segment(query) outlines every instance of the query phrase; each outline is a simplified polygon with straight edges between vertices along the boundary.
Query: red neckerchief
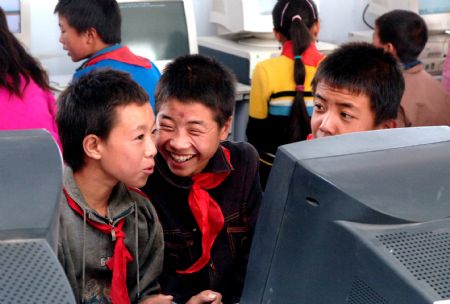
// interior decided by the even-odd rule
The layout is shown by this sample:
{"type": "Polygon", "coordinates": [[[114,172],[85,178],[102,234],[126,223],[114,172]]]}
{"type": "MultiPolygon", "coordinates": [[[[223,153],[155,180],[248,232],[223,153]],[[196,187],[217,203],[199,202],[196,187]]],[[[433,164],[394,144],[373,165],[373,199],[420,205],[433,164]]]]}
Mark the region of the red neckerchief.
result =
{"type": "MultiPolygon", "coordinates": [[[[124,241],[125,235],[122,229],[125,222],[125,218],[121,219],[115,227],[111,225],[99,223],[86,218],[87,223],[96,229],[106,234],[111,234],[115,243],[113,255],[106,264],[108,268],[112,271],[112,279],[110,296],[112,303],[129,304],[130,302],[126,282],[126,264],[134,260],[125,245],[124,241]]],[[[70,207],[83,218],[83,211],[79,205],[71,198],[65,188],[62,188],[70,207]]]]}
{"type": "Polygon", "coordinates": [[[295,55],[301,55],[302,57],[301,59],[305,65],[316,67],[317,67],[320,62],[325,56],[318,51],[314,42],[312,42],[308,48],[302,53],[304,54],[293,54],[293,44],[291,40],[290,40],[283,42],[283,46],[281,55],[283,55],[293,60],[295,55]]]}
{"type": "Polygon", "coordinates": [[[112,51],[104,53],[94,57],[84,64],[84,68],[90,66],[100,61],[109,59],[118,61],[124,63],[138,66],[146,68],[151,68],[151,63],[148,59],[136,55],[131,52],[128,47],[123,46],[112,51]]]}
{"type": "MultiPolygon", "coordinates": [[[[186,270],[177,270],[177,273],[182,274],[188,274],[196,272],[203,268],[210,261],[210,251],[215,240],[215,239],[222,229],[224,224],[224,217],[221,208],[213,198],[209,194],[206,190],[214,188],[221,184],[227,177],[231,171],[225,171],[227,172],[211,173],[200,173],[193,176],[192,179],[194,183],[188,198],[189,205],[192,212],[202,234],[202,256],[191,266],[186,270]]],[[[221,146],[227,161],[230,163],[230,154],[229,150],[221,146]]]]}

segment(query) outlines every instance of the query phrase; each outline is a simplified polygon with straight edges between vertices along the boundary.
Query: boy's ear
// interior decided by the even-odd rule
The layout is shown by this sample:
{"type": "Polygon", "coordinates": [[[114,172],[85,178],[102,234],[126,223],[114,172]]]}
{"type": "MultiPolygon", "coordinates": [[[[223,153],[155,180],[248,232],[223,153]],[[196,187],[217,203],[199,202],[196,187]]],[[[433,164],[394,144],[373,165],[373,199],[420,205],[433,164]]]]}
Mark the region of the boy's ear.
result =
{"type": "Polygon", "coordinates": [[[385,51],[386,51],[391,54],[396,58],[398,58],[397,52],[393,44],[389,42],[385,44],[384,43],[384,47],[385,51]]]}
{"type": "Polygon", "coordinates": [[[317,40],[318,35],[320,31],[320,22],[317,20],[312,26],[310,30],[310,31],[313,36],[314,40],[317,40]]]}
{"type": "Polygon", "coordinates": [[[88,42],[90,43],[94,43],[98,38],[99,37],[97,32],[95,28],[92,27],[86,30],[86,34],[88,38],[88,42]]]}
{"type": "Polygon", "coordinates": [[[395,119],[389,119],[382,123],[382,128],[384,129],[395,128],[397,127],[397,123],[395,119]]]}
{"type": "Polygon", "coordinates": [[[101,151],[100,147],[101,143],[101,139],[97,136],[92,134],[88,134],[83,140],[83,148],[84,152],[87,156],[88,157],[93,159],[98,160],[101,158],[101,151]]]}
{"type": "Polygon", "coordinates": [[[231,128],[232,122],[232,117],[233,116],[229,117],[222,128],[221,128],[219,136],[220,136],[220,140],[222,140],[222,141],[227,139],[231,128]]]}

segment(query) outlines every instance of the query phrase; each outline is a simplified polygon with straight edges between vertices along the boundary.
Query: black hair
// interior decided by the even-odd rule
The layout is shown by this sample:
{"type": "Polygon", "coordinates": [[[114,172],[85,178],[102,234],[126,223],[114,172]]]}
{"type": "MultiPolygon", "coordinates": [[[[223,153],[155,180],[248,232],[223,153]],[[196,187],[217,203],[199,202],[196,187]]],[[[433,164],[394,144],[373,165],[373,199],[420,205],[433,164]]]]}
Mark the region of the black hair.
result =
{"type": "MultiPolygon", "coordinates": [[[[282,34],[287,39],[292,41],[293,45],[294,56],[301,56],[314,39],[310,31],[313,25],[318,22],[318,12],[315,3],[311,0],[279,0],[274,7],[272,13],[274,30],[282,34]]],[[[304,94],[303,90],[296,90],[296,94],[292,106],[290,116],[290,123],[291,141],[303,140],[311,131],[309,119],[304,99],[304,94]]],[[[303,61],[298,57],[294,57],[294,79],[297,87],[305,84],[305,67],[303,61]]]]}
{"type": "Polygon", "coordinates": [[[198,102],[211,109],[215,115],[215,119],[219,127],[223,127],[226,121],[232,116],[235,103],[235,85],[236,81],[234,75],[226,68],[217,61],[215,59],[201,55],[186,55],[177,58],[171,63],[167,65],[157,85],[155,93],[155,101],[156,113],[160,109],[161,105],[173,98],[184,103],[198,102]]]}
{"type": "Polygon", "coordinates": [[[380,16],[376,21],[376,30],[381,43],[385,44],[390,43],[393,45],[399,58],[402,63],[406,64],[416,60],[424,48],[428,38],[428,32],[426,24],[422,18],[417,14],[413,12],[404,10],[394,10],[380,16]]]}
{"type": "Polygon", "coordinates": [[[312,83],[313,93],[315,93],[319,83],[323,83],[328,86],[335,89],[343,89],[353,94],[358,95],[362,94],[368,96],[371,104],[371,108],[375,115],[375,124],[378,125],[387,120],[396,118],[400,106],[400,102],[404,91],[404,81],[402,73],[397,61],[392,55],[368,43],[358,42],[343,45],[325,58],[320,64],[313,79],[312,83]]]}
{"type": "Polygon", "coordinates": [[[121,16],[118,4],[115,0],[59,0],[54,10],[55,13],[66,18],[69,25],[75,29],[79,33],[83,33],[92,28],[94,28],[104,43],[109,44],[121,43],[121,16]]]}
{"type": "Polygon", "coordinates": [[[107,139],[116,122],[116,113],[115,109],[119,106],[123,106],[131,104],[137,104],[142,105],[149,102],[149,96],[136,82],[132,80],[129,74],[114,70],[104,69],[100,69],[83,76],[77,81],[69,86],[58,98],[59,107],[56,119],[63,150],[63,155],[66,162],[75,172],[81,169],[84,164],[84,159],[83,140],[88,134],[93,134],[105,140],[107,139]]]}
{"type": "Polygon", "coordinates": [[[47,73],[43,70],[38,61],[28,54],[25,49],[17,39],[9,30],[5,13],[0,6],[0,87],[6,88],[10,94],[14,94],[20,97],[23,95],[23,90],[28,84],[31,78],[41,89],[50,90],[49,86],[47,73]],[[25,79],[25,86],[22,87],[20,75],[25,79]]]}

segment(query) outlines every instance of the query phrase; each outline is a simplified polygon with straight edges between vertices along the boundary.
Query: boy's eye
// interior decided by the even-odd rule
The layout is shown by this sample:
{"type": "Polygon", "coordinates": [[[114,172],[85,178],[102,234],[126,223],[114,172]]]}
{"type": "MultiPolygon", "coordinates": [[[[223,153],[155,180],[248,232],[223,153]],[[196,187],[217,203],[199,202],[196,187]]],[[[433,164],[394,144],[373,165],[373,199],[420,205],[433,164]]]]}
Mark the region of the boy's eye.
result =
{"type": "Polygon", "coordinates": [[[140,140],[144,139],[144,134],[141,134],[139,135],[134,139],[140,140]]]}
{"type": "Polygon", "coordinates": [[[319,111],[325,110],[324,109],[323,105],[319,103],[315,103],[314,106],[314,110],[319,111]]]}
{"type": "Polygon", "coordinates": [[[173,127],[168,125],[162,124],[161,125],[160,123],[159,130],[168,131],[172,131],[173,129],[173,127]]]}
{"type": "Polygon", "coordinates": [[[158,128],[157,130],[156,128],[152,130],[151,133],[152,135],[156,135],[158,132],[158,128]]]}
{"type": "Polygon", "coordinates": [[[196,136],[197,135],[201,135],[199,134],[205,133],[203,131],[195,129],[191,129],[190,131],[189,129],[189,133],[196,136]]]}
{"type": "Polygon", "coordinates": [[[349,120],[353,118],[353,116],[345,112],[342,112],[341,115],[344,119],[349,120]]]}

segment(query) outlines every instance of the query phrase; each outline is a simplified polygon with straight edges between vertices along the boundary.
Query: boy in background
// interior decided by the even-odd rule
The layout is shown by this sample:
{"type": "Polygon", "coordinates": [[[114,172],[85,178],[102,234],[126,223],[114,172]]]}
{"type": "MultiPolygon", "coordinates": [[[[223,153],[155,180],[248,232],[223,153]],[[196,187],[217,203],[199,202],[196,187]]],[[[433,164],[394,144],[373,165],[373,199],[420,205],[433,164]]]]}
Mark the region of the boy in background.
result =
{"type": "Polygon", "coordinates": [[[383,48],[390,53],[400,61],[403,67],[403,74],[405,81],[405,91],[401,103],[401,107],[397,121],[399,127],[442,125],[450,125],[450,96],[442,84],[425,71],[423,65],[417,58],[424,48],[428,38],[428,33],[426,25],[423,19],[417,14],[413,12],[404,10],[394,10],[379,17],[376,21],[376,25],[373,40],[375,46],[383,48]]]}
{"type": "Polygon", "coordinates": [[[156,66],[149,60],[135,55],[125,46],[121,46],[121,16],[119,6],[115,0],[59,0],[53,12],[58,14],[60,30],[61,29],[60,42],[74,63],[86,59],[84,63],[78,68],[74,75],[74,80],[79,79],[83,75],[93,70],[101,68],[109,68],[126,72],[130,74],[133,80],[145,89],[150,98],[150,103],[154,109],[154,91],[156,84],[160,77],[160,73],[156,66]]]}
{"type": "Polygon", "coordinates": [[[156,142],[159,153],[156,159],[155,171],[143,189],[150,198],[157,211],[163,228],[165,245],[163,270],[160,281],[163,293],[173,295],[176,303],[185,303],[192,296],[191,303],[210,303],[219,304],[221,293],[223,303],[238,303],[241,295],[252,237],[262,195],[258,171],[258,155],[256,150],[246,142],[236,143],[225,141],[230,130],[235,99],[235,78],[215,60],[199,55],[188,55],[177,59],[167,66],[156,89],[157,129],[156,142]]]}
{"type": "Polygon", "coordinates": [[[58,256],[71,285],[78,303],[171,303],[172,297],[160,295],[157,280],[162,268],[163,248],[163,235],[156,213],[149,201],[136,187],[142,187],[153,170],[156,151],[153,139],[155,124],[154,114],[148,100],[148,95],[126,73],[110,70],[94,72],[83,77],[69,87],[60,95],[57,119],[66,167],[64,175],[64,186],[61,201],[60,227],[58,247],[58,256]]]}
{"type": "Polygon", "coordinates": [[[404,81],[400,70],[394,57],[383,50],[366,43],[351,43],[342,46],[324,59],[319,66],[312,83],[314,96],[314,110],[311,120],[312,138],[337,135],[347,133],[396,127],[396,119],[404,89],[404,81]]]}

